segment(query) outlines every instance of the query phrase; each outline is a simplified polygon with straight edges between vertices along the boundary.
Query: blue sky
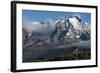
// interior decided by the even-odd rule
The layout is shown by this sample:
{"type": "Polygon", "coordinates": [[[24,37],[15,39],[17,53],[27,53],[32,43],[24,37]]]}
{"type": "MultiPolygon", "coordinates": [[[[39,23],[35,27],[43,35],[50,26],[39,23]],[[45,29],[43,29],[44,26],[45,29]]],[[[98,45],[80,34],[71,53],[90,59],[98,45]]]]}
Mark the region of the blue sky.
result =
{"type": "Polygon", "coordinates": [[[61,18],[61,17],[65,17],[66,18],[70,17],[74,15],[79,15],[83,21],[88,23],[91,24],[91,14],[89,13],[85,13],[71,12],[63,12],[49,11],[44,11],[30,10],[23,10],[22,13],[23,20],[24,19],[31,22],[34,21],[39,21],[44,20],[51,19],[55,21],[61,18]]]}

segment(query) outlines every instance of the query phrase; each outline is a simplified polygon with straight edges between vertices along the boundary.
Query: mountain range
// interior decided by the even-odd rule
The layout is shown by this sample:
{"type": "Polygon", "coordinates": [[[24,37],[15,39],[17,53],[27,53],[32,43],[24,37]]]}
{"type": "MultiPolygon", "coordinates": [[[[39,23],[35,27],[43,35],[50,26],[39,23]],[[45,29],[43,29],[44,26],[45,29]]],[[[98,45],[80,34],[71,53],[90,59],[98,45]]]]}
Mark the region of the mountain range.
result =
{"type": "Polygon", "coordinates": [[[37,46],[44,45],[44,43],[49,45],[49,47],[52,46],[66,45],[67,44],[80,41],[82,40],[83,41],[90,40],[90,34],[91,36],[90,28],[90,24],[87,23],[83,21],[80,17],[76,16],[71,16],[73,17],[65,18],[63,17],[61,18],[56,21],[54,21],[50,19],[43,21],[36,21],[31,23],[26,26],[23,23],[23,28],[22,30],[23,34],[22,39],[23,37],[23,46],[26,47],[30,46],[34,45],[32,46],[37,46]],[[31,31],[28,30],[30,30],[31,28],[31,31]],[[30,26],[30,29],[29,28],[30,26]]]}

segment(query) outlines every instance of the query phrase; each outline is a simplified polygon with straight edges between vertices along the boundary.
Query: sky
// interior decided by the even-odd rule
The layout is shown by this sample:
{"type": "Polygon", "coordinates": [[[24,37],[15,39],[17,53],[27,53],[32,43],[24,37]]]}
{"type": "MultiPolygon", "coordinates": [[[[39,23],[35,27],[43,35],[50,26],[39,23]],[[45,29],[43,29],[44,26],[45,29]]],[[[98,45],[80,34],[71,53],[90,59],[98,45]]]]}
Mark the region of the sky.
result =
{"type": "Polygon", "coordinates": [[[80,16],[83,21],[88,23],[91,24],[91,14],[89,13],[85,13],[71,12],[60,12],[56,11],[58,12],[54,11],[46,11],[32,10],[23,10],[22,13],[22,18],[26,20],[31,22],[36,21],[40,21],[44,20],[51,19],[54,21],[55,21],[61,18],[62,17],[66,18],[76,15],[80,16]]]}

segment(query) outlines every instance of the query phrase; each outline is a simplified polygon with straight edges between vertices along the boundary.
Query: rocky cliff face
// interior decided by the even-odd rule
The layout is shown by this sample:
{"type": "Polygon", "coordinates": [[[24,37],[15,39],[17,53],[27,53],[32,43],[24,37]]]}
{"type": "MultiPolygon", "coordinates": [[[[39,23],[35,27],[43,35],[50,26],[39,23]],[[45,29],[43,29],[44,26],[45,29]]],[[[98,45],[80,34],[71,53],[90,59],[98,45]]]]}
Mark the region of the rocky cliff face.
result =
{"type": "Polygon", "coordinates": [[[52,34],[51,41],[54,45],[64,45],[65,44],[74,42],[78,40],[89,40],[90,38],[90,33],[87,31],[83,29],[87,28],[84,26],[86,26],[81,19],[82,18],[76,17],[78,16],[74,16],[67,19],[64,19],[64,18],[60,20],[60,21],[56,23],[56,25],[55,29],[52,34]]]}

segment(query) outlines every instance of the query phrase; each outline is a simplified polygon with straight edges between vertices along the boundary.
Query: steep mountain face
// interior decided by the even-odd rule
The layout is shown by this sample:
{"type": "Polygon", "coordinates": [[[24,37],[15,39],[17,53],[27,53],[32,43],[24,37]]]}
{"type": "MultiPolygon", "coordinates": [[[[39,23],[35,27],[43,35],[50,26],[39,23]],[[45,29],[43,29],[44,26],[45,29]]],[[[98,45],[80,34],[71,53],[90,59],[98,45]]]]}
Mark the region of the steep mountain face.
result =
{"type": "Polygon", "coordinates": [[[79,40],[90,40],[90,36],[89,32],[84,30],[85,29],[84,25],[85,26],[85,24],[83,24],[82,20],[78,17],[76,16],[72,16],[74,17],[71,17],[67,19],[62,19],[58,22],[56,24],[55,30],[52,34],[51,38],[51,42],[55,45],[64,45],[64,44],[73,42],[79,40]]]}
{"type": "Polygon", "coordinates": [[[56,23],[55,29],[52,33],[51,38],[51,42],[55,45],[59,45],[64,43],[64,41],[63,41],[65,36],[68,31],[69,26],[66,20],[66,19],[63,18],[57,22],[56,23]]]}
{"type": "Polygon", "coordinates": [[[84,40],[82,41],[90,40],[90,29],[87,24],[86,24],[81,20],[82,19],[76,16],[72,16],[74,17],[66,18],[62,18],[56,21],[50,20],[50,19],[46,21],[42,21],[38,22],[39,24],[38,23],[38,28],[41,28],[36,31],[31,31],[33,32],[29,33],[24,29],[23,30],[23,45],[26,46],[41,44],[45,45],[44,44],[44,43],[55,46],[62,45],[66,45],[64,44],[71,43],[77,41],[84,40]]]}

